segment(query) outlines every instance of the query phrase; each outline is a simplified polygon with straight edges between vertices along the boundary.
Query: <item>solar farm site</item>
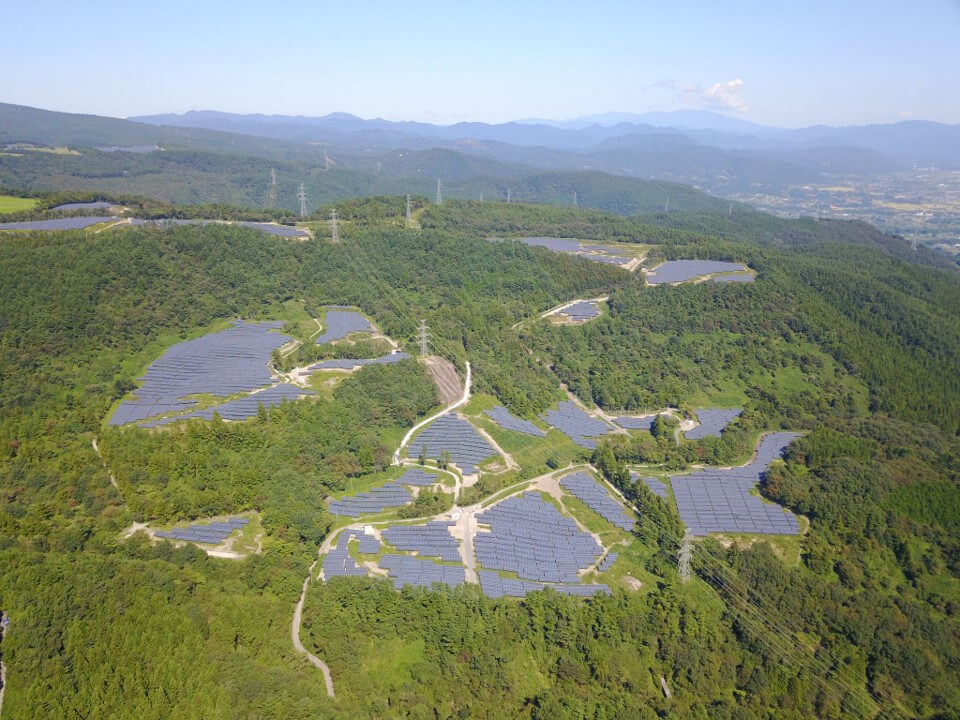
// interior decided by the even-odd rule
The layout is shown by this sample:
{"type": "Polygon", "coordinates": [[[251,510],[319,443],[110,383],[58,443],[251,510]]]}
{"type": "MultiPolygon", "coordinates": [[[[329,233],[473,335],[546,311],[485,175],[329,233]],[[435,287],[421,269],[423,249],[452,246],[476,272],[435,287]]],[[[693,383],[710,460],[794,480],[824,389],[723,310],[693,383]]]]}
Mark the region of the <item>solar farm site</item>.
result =
{"type": "Polygon", "coordinates": [[[560,482],[563,488],[582,501],[595,512],[614,525],[627,532],[632,531],[634,524],[634,520],[600,483],[592,476],[584,472],[580,472],[563,477],[560,482]]]}
{"type": "Polygon", "coordinates": [[[744,273],[747,269],[743,264],[709,260],[673,260],[665,262],[657,267],[647,271],[646,278],[647,283],[652,285],[684,282],[715,273],[738,272],[744,273]]]}
{"type": "Polygon", "coordinates": [[[590,416],[571,401],[564,401],[558,404],[558,410],[548,410],[540,416],[543,421],[558,429],[570,438],[576,444],[587,449],[595,449],[597,444],[595,439],[614,430],[604,422],[590,416]]]}
{"type": "Polygon", "coordinates": [[[99,216],[89,217],[72,217],[30,221],[0,223],[0,231],[46,231],[79,230],[101,223],[113,221],[114,218],[99,216]]]}
{"type": "Polygon", "coordinates": [[[620,427],[625,429],[636,430],[645,430],[650,431],[658,414],[653,414],[644,416],[618,416],[613,419],[614,423],[620,427]]]}
{"type": "Polygon", "coordinates": [[[236,321],[231,328],[174,345],[149,366],[133,396],[120,404],[107,423],[113,426],[139,422],[171,413],[182,413],[193,410],[197,402],[188,396],[202,394],[224,397],[270,388],[262,392],[192,413],[191,417],[211,418],[214,409],[227,419],[242,419],[256,415],[259,404],[278,404],[284,399],[294,399],[308,392],[289,385],[277,385],[268,365],[272,351],[292,340],[290,336],[272,331],[282,326],[279,322],[259,323],[236,321]]]}
{"type": "Polygon", "coordinates": [[[192,524],[186,528],[176,528],[170,531],[157,531],[153,533],[154,537],[209,544],[219,544],[223,542],[235,531],[241,529],[249,523],[249,518],[243,517],[231,517],[222,522],[213,521],[208,524],[192,524]]]}
{"type": "Polygon", "coordinates": [[[796,516],[783,507],[763,500],[755,493],[766,469],[773,460],[781,457],[786,447],[800,434],[787,432],[779,432],[765,435],[758,446],[755,458],[746,466],[728,469],[705,469],[690,474],[670,477],[678,513],[693,535],[702,536],[712,532],[722,532],[760,534],[798,534],[800,530],[796,516]]]}
{"type": "Polygon", "coordinates": [[[738,408],[730,409],[700,409],[695,412],[700,425],[683,433],[686,439],[699,439],[710,436],[719,437],[724,428],[741,415],[742,410],[738,408]]]}
{"type": "Polygon", "coordinates": [[[86,202],[66,203],[50,208],[51,211],[68,211],[87,210],[104,209],[114,207],[115,203],[104,201],[95,201],[93,202],[86,202]]]}
{"type": "Polygon", "coordinates": [[[322,333],[316,337],[316,344],[320,345],[342,339],[355,332],[370,332],[373,328],[369,320],[359,311],[330,306],[326,310],[322,333]]]}
{"type": "Polygon", "coordinates": [[[754,282],[756,278],[754,274],[747,272],[741,273],[733,273],[722,275],[718,275],[712,278],[712,282],[717,283],[747,283],[754,282]]]}
{"type": "Polygon", "coordinates": [[[416,458],[423,454],[428,458],[440,460],[444,452],[449,453],[450,461],[454,464],[466,475],[473,475],[479,471],[478,465],[485,460],[497,454],[496,450],[489,444],[465,418],[453,413],[446,413],[421,430],[407,447],[407,457],[416,458]]]}
{"type": "Polygon", "coordinates": [[[484,411],[485,415],[495,422],[498,426],[504,429],[538,437],[545,437],[547,433],[531,422],[515,416],[504,407],[499,405],[484,411]]]}
{"type": "Polygon", "coordinates": [[[600,316],[600,311],[598,303],[589,301],[580,301],[561,309],[555,313],[558,317],[569,320],[576,323],[585,321],[596,318],[600,316]]]}
{"type": "MultiPolygon", "coordinates": [[[[300,228],[264,222],[248,221],[235,221],[231,223],[205,219],[160,218],[155,219],[125,218],[115,227],[136,227],[151,226],[162,228],[189,225],[233,224],[258,230],[268,234],[283,237],[305,239],[310,237],[309,232],[300,228]]],[[[100,223],[117,221],[119,218],[111,216],[91,216],[89,217],[72,217],[18,222],[0,223],[0,231],[50,231],[83,229],[100,223]]],[[[62,211],[86,209],[100,209],[112,207],[113,203],[99,201],[92,203],[68,203],[51,209],[57,211],[62,211]]]]}
{"type": "Polygon", "coordinates": [[[350,359],[342,358],[326,360],[310,365],[306,371],[333,370],[352,370],[359,367],[377,364],[391,364],[412,358],[409,354],[402,352],[397,352],[376,358],[358,359],[350,359]]]}
{"type": "Polygon", "coordinates": [[[331,514],[352,517],[357,517],[361,515],[381,513],[389,509],[400,507],[413,501],[414,497],[407,487],[428,487],[439,483],[440,479],[436,474],[420,468],[409,468],[399,477],[371,490],[331,501],[328,509],[331,514]]]}
{"type": "Polygon", "coordinates": [[[618,266],[625,266],[635,261],[635,257],[619,255],[617,250],[603,245],[593,244],[586,244],[580,240],[572,238],[544,237],[519,237],[515,238],[489,238],[496,241],[514,240],[533,247],[541,247],[556,252],[578,255],[586,259],[596,262],[618,266]]]}

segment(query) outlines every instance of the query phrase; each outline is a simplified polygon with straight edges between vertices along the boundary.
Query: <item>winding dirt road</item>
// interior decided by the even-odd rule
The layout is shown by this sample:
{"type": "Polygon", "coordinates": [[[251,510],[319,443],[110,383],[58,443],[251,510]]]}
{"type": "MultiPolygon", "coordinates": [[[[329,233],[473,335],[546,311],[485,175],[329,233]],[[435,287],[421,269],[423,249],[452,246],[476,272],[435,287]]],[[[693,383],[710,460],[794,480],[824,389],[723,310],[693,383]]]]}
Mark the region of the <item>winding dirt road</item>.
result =
{"type": "Polygon", "coordinates": [[[300,640],[299,634],[305,597],[313,571],[319,561],[315,560],[309,569],[308,574],[304,581],[301,594],[295,609],[291,627],[291,633],[293,645],[297,652],[305,655],[310,663],[320,670],[324,678],[327,693],[329,697],[335,697],[335,692],[330,670],[326,663],[311,653],[305,648],[300,640]]]}

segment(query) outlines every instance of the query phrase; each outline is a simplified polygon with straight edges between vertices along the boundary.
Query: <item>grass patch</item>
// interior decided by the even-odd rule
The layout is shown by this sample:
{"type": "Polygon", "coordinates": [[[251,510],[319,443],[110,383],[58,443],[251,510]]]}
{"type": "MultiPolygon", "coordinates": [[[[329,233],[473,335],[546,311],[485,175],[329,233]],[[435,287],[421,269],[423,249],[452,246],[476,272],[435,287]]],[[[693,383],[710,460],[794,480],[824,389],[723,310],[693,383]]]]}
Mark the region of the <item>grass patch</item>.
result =
{"type": "Polygon", "coordinates": [[[24,198],[6,195],[0,195],[0,214],[26,211],[35,207],[40,200],[33,198],[24,198]]]}

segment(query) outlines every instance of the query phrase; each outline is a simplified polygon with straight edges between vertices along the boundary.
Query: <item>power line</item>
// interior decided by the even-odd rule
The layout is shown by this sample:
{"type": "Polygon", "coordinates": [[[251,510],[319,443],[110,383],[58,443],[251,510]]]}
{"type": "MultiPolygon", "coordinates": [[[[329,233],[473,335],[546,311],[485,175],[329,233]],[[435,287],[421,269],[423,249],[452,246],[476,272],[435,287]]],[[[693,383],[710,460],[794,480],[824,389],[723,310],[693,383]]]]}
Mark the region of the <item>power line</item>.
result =
{"type": "Polygon", "coordinates": [[[429,339],[430,335],[429,330],[425,320],[421,319],[418,329],[418,342],[420,350],[420,355],[423,359],[429,355],[429,339]]]}
{"type": "Polygon", "coordinates": [[[437,179],[436,200],[436,204],[438,205],[442,204],[442,200],[441,181],[439,177],[437,179]]]}
{"type": "Polygon", "coordinates": [[[301,217],[306,217],[307,213],[306,203],[307,199],[304,183],[301,182],[299,186],[298,193],[299,202],[300,206],[300,213],[301,217]]]}
{"type": "Polygon", "coordinates": [[[271,168],[270,175],[270,182],[268,186],[267,201],[267,207],[272,208],[276,205],[277,195],[277,180],[275,168],[271,168]]]}
{"type": "Polygon", "coordinates": [[[512,188],[508,187],[507,188],[506,202],[509,204],[511,203],[511,189],[512,188]]]}
{"type": "Polygon", "coordinates": [[[573,191],[573,199],[572,203],[574,208],[579,207],[578,202],[578,195],[576,191],[573,191]]]}
{"type": "Polygon", "coordinates": [[[406,203],[406,210],[405,217],[406,227],[410,228],[412,225],[412,211],[411,206],[412,202],[411,195],[407,194],[405,199],[406,203]]]}
{"type": "Polygon", "coordinates": [[[329,216],[331,229],[331,240],[333,244],[339,243],[338,222],[338,216],[336,208],[332,208],[329,216]]]}

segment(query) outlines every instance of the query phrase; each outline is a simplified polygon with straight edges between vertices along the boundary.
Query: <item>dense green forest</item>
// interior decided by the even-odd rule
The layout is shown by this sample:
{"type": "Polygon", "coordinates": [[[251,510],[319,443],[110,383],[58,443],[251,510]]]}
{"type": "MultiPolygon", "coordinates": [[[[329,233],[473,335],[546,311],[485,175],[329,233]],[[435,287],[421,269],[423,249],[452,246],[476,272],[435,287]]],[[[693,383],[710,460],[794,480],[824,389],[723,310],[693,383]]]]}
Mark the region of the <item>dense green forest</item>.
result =
{"type": "Polygon", "coordinates": [[[555,207],[451,202],[422,211],[419,231],[398,228],[402,199],[345,202],[343,243],[294,243],[230,226],[3,235],[0,247],[0,607],[13,621],[0,649],[8,673],[3,717],[285,718],[330,717],[730,718],[957,717],[960,664],[960,443],[960,380],[960,283],[956,275],[886,250],[874,231],[806,228],[802,243],[777,243],[759,234],[712,231],[726,220],[699,215],[671,222],[555,207]],[[561,399],[559,384],[611,411],[736,404],[745,414],[721,438],[676,444],[670,434],[617,436],[591,458],[640,510],[634,550],[655,582],[587,602],[542,591],[522,601],[487,599],[471,585],[451,592],[403,591],[373,579],[340,578],[310,585],[304,616],[303,642],[332,666],[338,697],[328,700],[316,670],[290,646],[290,619],[303,579],[331,522],[324,501],[381,473],[403,430],[437,404],[432,385],[417,362],[365,369],[311,399],[284,405],[245,423],[197,423],[158,432],[104,428],[104,417],[163,348],[230,318],[279,318],[286,302],[355,304],[407,348],[422,317],[431,325],[437,353],[474,369],[475,390],[493,394],[518,415],[530,417],[561,399]],[[811,526],[791,557],[775,542],[697,543],[693,582],[680,583],[674,564],[682,527],[674,509],[632,480],[626,464],[730,463],[748,455],[757,431],[778,427],[810,431],[768,475],[761,492],[808,518],[811,526]],[[646,288],[639,276],[579,258],[486,238],[524,232],[648,243],[650,256],[736,259],[759,271],[755,284],[646,288]],[[171,522],[242,510],[259,513],[265,533],[263,552],[236,562],[122,533],[132,522],[171,522]],[[581,326],[555,326],[531,319],[563,300],[608,293],[604,317],[581,326]],[[95,436],[118,488],[90,444],[95,436]]]}

